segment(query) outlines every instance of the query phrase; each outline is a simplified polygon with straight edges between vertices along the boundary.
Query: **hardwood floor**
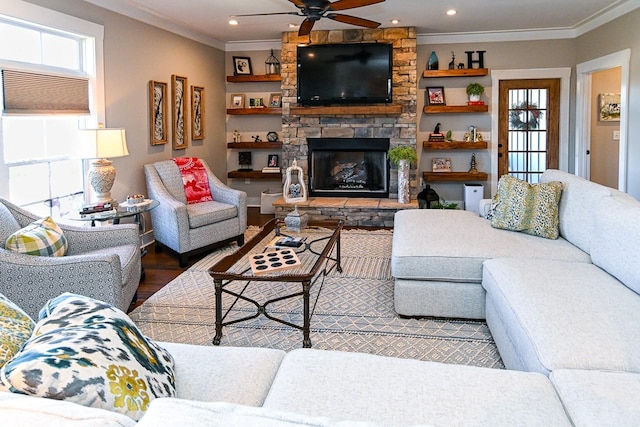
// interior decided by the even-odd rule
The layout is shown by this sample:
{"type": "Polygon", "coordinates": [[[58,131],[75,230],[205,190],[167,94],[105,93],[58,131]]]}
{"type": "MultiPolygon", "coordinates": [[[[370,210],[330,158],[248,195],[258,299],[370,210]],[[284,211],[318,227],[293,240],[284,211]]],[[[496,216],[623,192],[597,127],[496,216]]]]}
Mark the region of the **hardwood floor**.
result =
{"type": "MultiPolygon", "coordinates": [[[[188,266],[184,268],[180,268],[177,255],[166,249],[161,252],[156,252],[154,243],[147,248],[147,252],[142,259],[142,264],[145,272],[144,277],[139,284],[136,302],[131,305],[129,311],[140,305],[147,299],[196,262],[206,256],[206,253],[189,260],[188,266]]],[[[260,207],[248,207],[248,225],[262,226],[271,219],[275,217],[272,213],[271,215],[260,214],[260,207]]]]}

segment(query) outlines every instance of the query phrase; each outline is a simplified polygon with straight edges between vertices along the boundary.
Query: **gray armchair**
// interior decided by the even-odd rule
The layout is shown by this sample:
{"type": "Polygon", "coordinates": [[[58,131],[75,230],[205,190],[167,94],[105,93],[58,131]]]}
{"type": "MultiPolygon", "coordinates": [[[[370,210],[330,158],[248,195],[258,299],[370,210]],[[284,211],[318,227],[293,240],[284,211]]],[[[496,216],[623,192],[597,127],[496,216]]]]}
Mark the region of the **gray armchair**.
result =
{"type": "Polygon", "coordinates": [[[150,212],[157,250],[165,246],[178,253],[180,266],[185,267],[190,256],[236,240],[240,246],[244,244],[244,235],[247,225],[247,210],[246,193],[228,187],[215,176],[205,162],[201,160],[207,173],[213,201],[191,204],[187,204],[182,177],[179,169],[173,160],[166,160],[144,166],[148,194],[150,198],[160,201],[160,205],[150,212]]]}
{"type": "Polygon", "coordinates": [[[84,295],[110,303],[126,312],[135,295],[140,281],[141,267],[140,239],[137,225],[131,224],[97,227],[86,227],[58,224],[68,242],[67,256],[59,257],[49,257],[20,254],[5,249],[5,243],[10,234],[41,218],[5,200],[0,198],[0,292],[19,306],[33,318],[37,320],[39,311],[48,300],[65,292],[71,292],[84,295]]]}

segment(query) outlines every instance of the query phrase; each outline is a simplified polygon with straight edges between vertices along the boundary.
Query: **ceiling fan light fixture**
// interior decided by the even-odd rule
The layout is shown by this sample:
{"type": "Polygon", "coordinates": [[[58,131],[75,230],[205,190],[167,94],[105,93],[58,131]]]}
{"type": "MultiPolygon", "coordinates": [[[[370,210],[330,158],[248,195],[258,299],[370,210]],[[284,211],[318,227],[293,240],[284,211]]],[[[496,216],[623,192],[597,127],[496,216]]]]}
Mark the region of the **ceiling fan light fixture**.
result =
{"type": "Polygon", "coordinates": [[[453,9],[448,9],[450,10],[447,10],[446,14],[449,16],[453,16],[457,14],[457,10],[453,9]]]}

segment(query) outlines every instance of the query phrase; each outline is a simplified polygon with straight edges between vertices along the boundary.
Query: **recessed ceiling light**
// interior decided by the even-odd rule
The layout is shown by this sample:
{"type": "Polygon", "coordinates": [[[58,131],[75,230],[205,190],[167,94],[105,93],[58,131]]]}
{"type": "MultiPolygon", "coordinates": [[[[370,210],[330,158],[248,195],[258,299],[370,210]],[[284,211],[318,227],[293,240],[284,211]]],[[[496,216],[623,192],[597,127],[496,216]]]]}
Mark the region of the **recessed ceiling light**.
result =
{"type": "Polygon", "coordinates": [[[232,18],[228,21],[229,25],[235,26],[239,24],[239,22],[234,18],[232,18]]]}
{"type": "Polygon", "coordinates": [[[292,28],[297,28],[298,26],[298,25],[293,23],[289,23],[288,26],[289,28],[294,29],[292,28]]]}
{"type": "Polygon", "coordinates": [[[399,24],[400,21],[397,19],[393,19],[390,21],[392,25],[393,23],[394,25],[399,24]]]}
{"type": "Polygon", "coordinates": [[[457,14],[457,11],[454,9],[449,9],[451,10],[447,10],[446,14],[449,16],[452,16],[457,14]]]}

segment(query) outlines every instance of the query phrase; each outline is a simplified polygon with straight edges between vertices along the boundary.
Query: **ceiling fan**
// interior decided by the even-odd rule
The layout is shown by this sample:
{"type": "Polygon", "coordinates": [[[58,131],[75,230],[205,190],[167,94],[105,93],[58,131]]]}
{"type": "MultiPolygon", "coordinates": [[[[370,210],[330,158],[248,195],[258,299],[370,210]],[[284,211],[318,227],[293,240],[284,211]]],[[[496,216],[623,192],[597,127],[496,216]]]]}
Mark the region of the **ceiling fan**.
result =
{"type": "Polygon", "coordinates": [[[322,18],[328,18],[340,22],[348,24],[370,28],[376,28],[382,24],[366,19],[334,12],[371,5],[386,1],[384,0],[339,0],[332,2],[328,0],[288,0],[292,3],[300,10],[297,12],[281,12],[239,15],[234,15],[238,17],[249,16],[284,15],[285,14],[306,17],[300,26],[298,34],[301,36],[309,35],[316,21],[322,18]]]}

